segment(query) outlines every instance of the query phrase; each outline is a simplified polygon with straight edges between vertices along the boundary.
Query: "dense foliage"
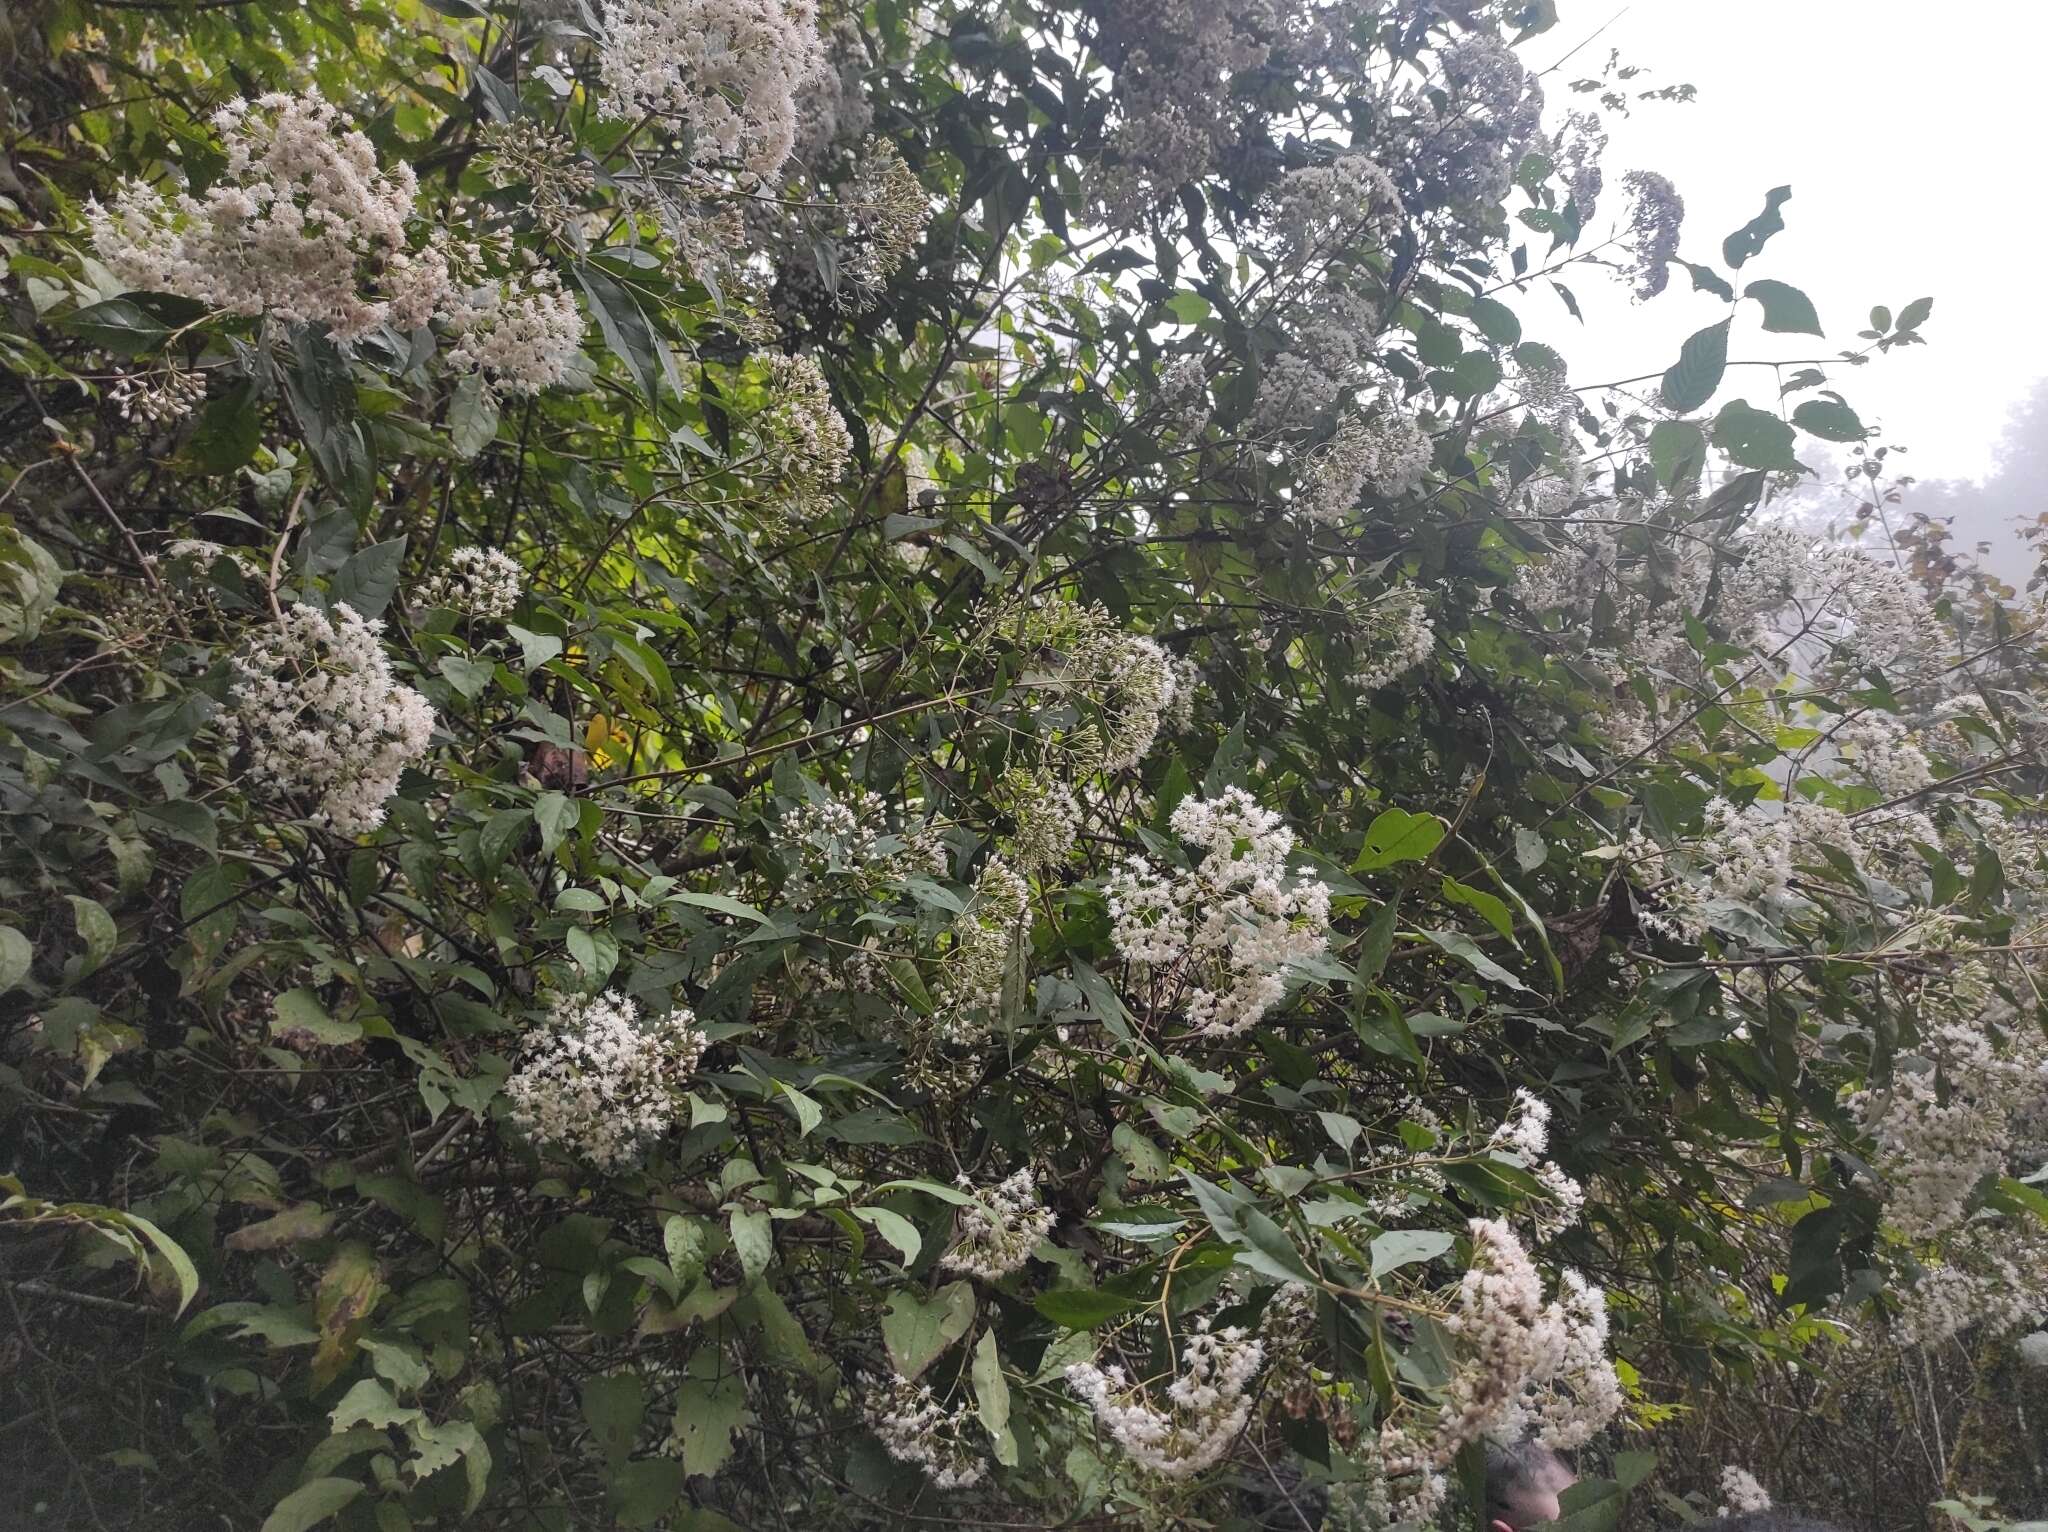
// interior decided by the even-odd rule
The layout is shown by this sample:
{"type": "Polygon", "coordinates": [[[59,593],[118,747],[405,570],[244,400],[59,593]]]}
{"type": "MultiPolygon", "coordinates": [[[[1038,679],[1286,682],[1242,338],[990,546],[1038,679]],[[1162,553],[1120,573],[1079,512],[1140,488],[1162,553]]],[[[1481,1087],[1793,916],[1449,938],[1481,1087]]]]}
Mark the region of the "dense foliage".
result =
{"type": "Polygon", "coordinates": [[[1745,334],[1822,334],[1814,301],[1767,270],[1786,190],[1703,261],[1661,176],[1602,174],[1602,115],[1655,107],[1635,70],[1538,80],[1514,49],[1556,21],[1544,0],[949,0],[814,12],[811,0],[223,0],[186,6],[51,0],[10,18],[0,473],[0,1282],[13,1324],[7,1443],[39,1466],[10,1492],[75,1525],[395,1528],[1450,1524],[1490,1436],[1596,1448],[1614,1476],[1579,1491],[1580,1532],[1610,1526],[1679,1387],[1823,1343],[2042,1349],[2048,1113],[2041,612],[1988,591],[1929,529],[1896,528],[1884,457],[1837,386],[1925,325],[1929,301],[1873,311],[1851,350],[1751,367],[1745,334]],[[1572,322],[1581,278],[1714,294],[1728,312],[1637,381],[1578,380],[1524,325],[1572,322]],[[1854,444],[1857,538],[1823,539],[1769,506],[1822,444],[1854,444]]]}

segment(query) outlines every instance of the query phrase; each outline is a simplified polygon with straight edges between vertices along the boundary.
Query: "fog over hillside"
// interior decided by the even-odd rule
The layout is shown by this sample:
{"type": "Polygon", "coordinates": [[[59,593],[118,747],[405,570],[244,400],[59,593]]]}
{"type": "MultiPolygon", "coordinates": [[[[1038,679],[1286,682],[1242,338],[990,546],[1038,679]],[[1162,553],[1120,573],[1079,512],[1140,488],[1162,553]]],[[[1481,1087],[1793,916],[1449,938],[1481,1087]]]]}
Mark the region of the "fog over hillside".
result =
{"type": "Polygon", "coordinates": [[[2038,549],[2022,538],[2021,527],[2041,524],[2048,505],[2042,486],[2048,478],[2048,380],[2042,380],[2012,409],[1995,452],[1993,469],[1981,481],[1937,479],[1916,482],[1904,492],[1903,505],[1909,511],[1952,521],[1955,547],[1962,551],[1983,545],[1982,559],[1987,568],[2018,588],[2024,588],[2035,567],[2038,549]]]}

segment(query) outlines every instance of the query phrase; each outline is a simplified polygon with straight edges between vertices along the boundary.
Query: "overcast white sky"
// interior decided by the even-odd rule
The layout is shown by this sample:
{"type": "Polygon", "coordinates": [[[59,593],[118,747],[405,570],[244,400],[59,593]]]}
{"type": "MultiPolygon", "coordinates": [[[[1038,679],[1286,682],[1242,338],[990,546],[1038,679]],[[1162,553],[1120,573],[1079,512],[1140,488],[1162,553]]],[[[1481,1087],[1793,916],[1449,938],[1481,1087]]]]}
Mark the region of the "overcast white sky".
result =
{"type": "MultiPolygon", "coordinates": [[[[1790,184],[1784,229],[1735,278],[1773,277],[1803,288],[1815,302],[1827,340],[1762,335],[1757,304],[1742,304],[1730,357],[1826,356],[1854,346],[1871,307],[1934,297],[1925,345],[1838,372],[1843,392],[1887,442],[1910,450],[1904,470],[1924,479],[1978,477],[1986,473],[2007,410],[2048,367],[2048,313],[2036,274],[2048,233],[2048,202],[2040,193],[2041,60],[2048,55],[2048,0],[1957,0],[1946,6],[1877,0],[1568,0],[1561,25],[1521,50],[1531,68],[1543,68],[1604,26],[1599,36],[1544,82],[1555,111],[1575,101],[1565,82],[1598,74],[1610,48],[1649,71],[1632,88],[1690,82],[1699,92],[1692,104],[1637,103],[1629,119],[1613,119],[1597,233],[1626,214],[1620,175],[1636,167],[1668,174],[1688,204],[1682,254],[1720,266],[1720,240],[1759,212],[1768,188],[1790,184]]],[[[1590,277],[1571,283],[1587,317],[1582,330],[1542,284],[1522,305],[1531,335],[1565,351],[1574,384],[1631,376],[1668,366],[1685,336],[1727,312],[1678,270],[1664,296],[1637,306],[1619,284],[1590,277]]],[[[1774,388],[1770,373],[1755,369],[1722,391],[1767,408],[1774,388]]]]}

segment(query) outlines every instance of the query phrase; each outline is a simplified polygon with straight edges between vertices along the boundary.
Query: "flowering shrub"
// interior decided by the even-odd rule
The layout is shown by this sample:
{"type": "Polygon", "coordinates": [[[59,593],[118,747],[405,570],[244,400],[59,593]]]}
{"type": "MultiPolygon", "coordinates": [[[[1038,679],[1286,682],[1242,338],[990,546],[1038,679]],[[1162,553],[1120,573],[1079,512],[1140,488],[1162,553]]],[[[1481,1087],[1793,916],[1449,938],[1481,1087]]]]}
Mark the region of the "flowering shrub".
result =
{"type": "MultiPolygon", "coordinates": [[[[1815,305],[1773,267],[1782,193],[1715,247],[1654,169],[1601,165],[1605,118],[1643,95],[1626,64],[1585,80],[1531,71],[1519,49],[1552,9],[1394,0],[967,0],[845,9],[769,0],[307,4],[28,7],[10,44],[0,531],[0,1276],[21,1348],[0,1369],[0,1424],[33,1463],[0,1519],[114,1527],[1246,1525],[1276,1506],[1331,1526],[1450,1525],[1471,1508],[1486,1443],[1537,1435],[1633,1487],[1681,1388],[1838,1340],[2040,1359],[2048,1112],[2043,614],[1897,519],[1887,457],[1842,391],[1857,366],[1921,341],[1928,301],[1877,310],[1851,351],[1726,398],[1752,330],[1820,334],[1815,305]],[[1646,388],[1579,381],[1535,334],[1612,269],[1648,302],[1669,280],[1726,309],[1646,388]],[[1819,443],[1853,451],[1849,527],[1836,534],[1781,514],[1819,443]]],[[[1763,1499],[1734,1469],[1677,1489],[1702,1509],[1763,1499]]]]}

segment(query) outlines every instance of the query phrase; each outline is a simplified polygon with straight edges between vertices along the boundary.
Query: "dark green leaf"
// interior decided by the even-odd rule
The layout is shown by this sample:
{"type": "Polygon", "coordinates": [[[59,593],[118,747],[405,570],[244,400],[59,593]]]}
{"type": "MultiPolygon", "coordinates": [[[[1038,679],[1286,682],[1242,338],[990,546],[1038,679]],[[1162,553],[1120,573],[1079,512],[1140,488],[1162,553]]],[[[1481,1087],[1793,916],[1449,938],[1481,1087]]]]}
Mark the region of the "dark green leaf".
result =
{"type": "Polygon", "coordinates": [[[1764,310],[1763,328],[1767,331],[1785,333],[1823,334],[1814,306],[1804,292],[1785,283],[1766,279],[1749,283],[1742,296],[1758,301],[1764,310]]]}
{"type": "Polygon", "coordinates": [[[1867,433],[1855,411],[1851,407],[1837,399],[1808,399],[1796,407],[1792,417],[1793,424],[1812,435],[1831,441],[1842,442],[1861,441],[1867,433]]]}
{"type": "Polygon", "coordinates": [[[394,539],[373,544],[351,556],[330,582],[327,597],[334,606],[346,605],[363,618],[380,618],[396,591],[408,539],[402,535],[394,539]]]}
{"type": "Polygon", "coordinates": [[[1726,319],[1694,333],[1682,346],[1680,358],[1663,376],[1660,393],[1665,406],[1682,413],[1698,409],[1710,399],[1719,386],[1725,371],[1731,320],[1726,319]]]}
{"type": "Polygon", "coordinates": [[[1667,490],[1694,485],[1705,465],[1707,446],[1705,435],[1697,424],[1689,421],[1664,420],[1652,428],[1648,443],[1652,462],[1660,485],[1667,490]]]}
{"type": "Polygon", "coordinates": [[[1744,399],[1729,401],[1716,417],[1712,439],[1714,447],[1727,455],[1734,463],[1748,468],[1770,470],[1797,470],[1801,467],[1793,453],[1794,432],[1790,425],[1776,415],[1750,407],[1744,399]]]}
{"type": "Polygon", "coordinates": [[[1790,186],[1781,186],[1768,192],[1763,211],[1742,228],[1726,237],[1723,243],[1723,259],[1732,267],[1739,268],[1760,250],[1772,235],[1785,227],[1779,210],[1792,194],[1790,186]]]}

